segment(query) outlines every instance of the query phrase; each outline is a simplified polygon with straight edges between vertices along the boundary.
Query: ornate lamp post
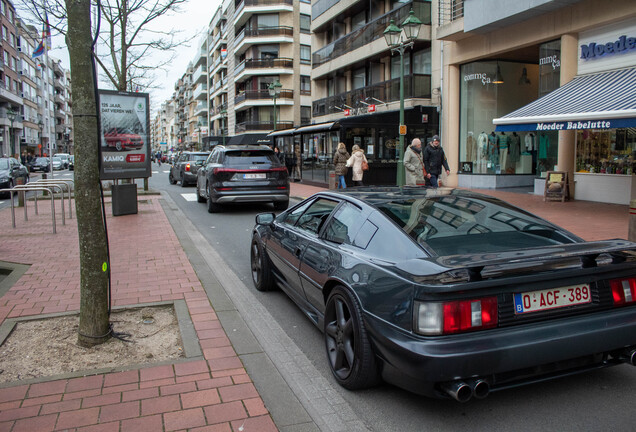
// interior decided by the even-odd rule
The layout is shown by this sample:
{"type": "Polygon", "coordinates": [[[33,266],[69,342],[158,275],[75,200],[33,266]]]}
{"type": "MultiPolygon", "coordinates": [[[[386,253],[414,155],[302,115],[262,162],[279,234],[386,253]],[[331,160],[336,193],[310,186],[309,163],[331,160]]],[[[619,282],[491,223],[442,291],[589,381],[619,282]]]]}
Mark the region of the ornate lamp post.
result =
{"type": "Polygon", "coordinates": [[[282,85],[277,78],[276,82],[270,84],[268,88],[270,96],[273,98],[274,108],[274,130],[277,130],[277,116],[276,103],[276,99],[280,94],[282,86],[282,85]]]}
{"type": "Polygon", "coordinates": [[[227,110],[224,108],[220,110],[219,114],[221,115],[221,119],[223,120],[221,124],[222,142],[225,147],[225,124],[227,117],[227,110]]]}
{"type": "Polygon", "coordinates": [[[17,114],[13,109],[9,108],[7,112],[7,116],[10,122],[9,136],[10,152],[11,152],[10,157],[14,157],[15,153],[15,149],[13,131],[13,127],[14,121],[16,118],[17,114]]]}
{"type": "Polygon", "coordinates": [[[399,123],[400,133],[399,137],[398,160],[396,184],[400,187],[404,185],[404,168],[403,164],[404,142],[404,136],[406,129],[404,122],[404,52],[409,47],[413,47],[414,41],[418,36],[422,22],[415,16],[413,10],[411,9],[408,16],[402,24],[402,28],[396,26],[394,20],[391,20],[389,25],[384,32],[387,45],[391,48],[391,53],[398,52],[400,55],[400,106],[399,123]],[[402,37],[402,29],[404,32],[405,38],[402,37]]]}

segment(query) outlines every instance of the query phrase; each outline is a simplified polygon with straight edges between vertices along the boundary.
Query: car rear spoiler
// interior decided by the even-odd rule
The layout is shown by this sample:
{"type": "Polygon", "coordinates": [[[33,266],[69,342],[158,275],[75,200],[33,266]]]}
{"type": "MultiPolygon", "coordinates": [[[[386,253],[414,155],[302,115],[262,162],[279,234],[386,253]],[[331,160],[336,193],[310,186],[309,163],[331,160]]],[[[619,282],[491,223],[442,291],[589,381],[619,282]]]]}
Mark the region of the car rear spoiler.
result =
{"type": "Polygon", "coordinates": [[[624,240],[616,239],[599,241],[548,246],[544,247],[513,250],[501,252],[488,252],[477,254],[454,255],[434,258],[430,260],[448,271],[459,270],[467,270],[470,282],[482,280],[482,272],[487,268],[504,267],[509,270],[515,268],[520,269],[533,267],[552,266],[566,261],[579,260],[581,268],[596,267],[600,264],[597,260],[601,255],[605,255],[604,264],[610,257],[612,264],[624,263],[630,256],[636,258],[636,243],[624,240]]]}

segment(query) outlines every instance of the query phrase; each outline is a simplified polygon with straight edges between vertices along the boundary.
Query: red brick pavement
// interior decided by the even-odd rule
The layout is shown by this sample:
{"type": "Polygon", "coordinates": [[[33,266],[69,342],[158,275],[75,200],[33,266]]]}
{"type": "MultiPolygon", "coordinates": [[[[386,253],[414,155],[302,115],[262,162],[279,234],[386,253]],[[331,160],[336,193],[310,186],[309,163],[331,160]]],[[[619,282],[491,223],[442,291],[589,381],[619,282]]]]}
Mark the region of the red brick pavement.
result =
{"type": "MultiPolygon", "coordinates": [[[[142,196],[139,201],[139,214],[107,218],[111,259],[113,305],[118,306],[181,299],[186,302],[203,351],[203,359],[91,376],[23,385],[17,384],[0,389],[0,431],[45,431],[64,430],[93,431],[122,431],[191,430],[230,431],[243,427],[243,431],[272,431],[277,430],[265,406],[224,331],[156,196],[142,196]]],[[[29,269],[0,300],[0,323],[9,318],[79,310],[80,287],[78,237],[76,219],[67,219],[65,227],[61,224],[60,205],[57,201],[57,234],[52,234],[50,205],[39,205],[39,216],[30,207],[28,223],[24,221],[22,210],[16,212],[16,229],[12,229],[10,209],[0,211],[0,260],[30,265],[29,269]]]]}

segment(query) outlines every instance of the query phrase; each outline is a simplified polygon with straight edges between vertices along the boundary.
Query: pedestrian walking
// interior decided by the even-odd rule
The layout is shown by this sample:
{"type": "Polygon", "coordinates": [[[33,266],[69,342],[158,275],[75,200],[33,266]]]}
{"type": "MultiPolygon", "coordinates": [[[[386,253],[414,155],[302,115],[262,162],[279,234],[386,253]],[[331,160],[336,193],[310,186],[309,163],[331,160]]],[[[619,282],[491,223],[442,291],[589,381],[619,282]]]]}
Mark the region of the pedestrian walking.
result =
{"type": "Polygon", "coordinates": [[[439,185],[439,177],[442,171],[442,167],[444,168],[447,175],[449,175],[450,171],[445,154],[440,144],[440,140],[438,135],[434,135],[431,141],[423,151],[423,156],[422,156],[424,164],[430,184],[433,188],[437,188],[439,185]]]}
{"type": "Polygon", "coordinates": [[[355,186],[363,186],[363,179],[364,171],[368,169],[368,162],[363,152],[357,144],[352,147],[352,153],[346,164],[347,167],[352,167],[352,179],[355,186]]]}
{"type": "Polygon", "coordinates": [[[412,186],[418,185],[423,186],[426,184],[427,173],[422,158],[421,140],[418,138],[414,138],[404,154],[403,162],[405,170],[405,185],[412,186]]]}
{"type": "Polygon", "coordinates": [[[342,142],[340,142],[334,155],[333,159],[333,163],[335,167],[335,173],[337,177],[338,181],[336,187],[337,189],[342,188],[342,189],[346,188],[346,184],[345,177],[348,171],[347,162],[351,156],[347,150],[345,144],[342,142]]]}

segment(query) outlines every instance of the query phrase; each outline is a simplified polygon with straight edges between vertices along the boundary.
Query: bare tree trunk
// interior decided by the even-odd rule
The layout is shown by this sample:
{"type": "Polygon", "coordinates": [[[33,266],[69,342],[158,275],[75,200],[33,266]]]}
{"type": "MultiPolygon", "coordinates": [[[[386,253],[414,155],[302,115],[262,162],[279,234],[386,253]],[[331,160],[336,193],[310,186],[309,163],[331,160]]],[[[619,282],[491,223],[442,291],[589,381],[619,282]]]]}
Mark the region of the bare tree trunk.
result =
{"type": "Polygon", "coordinates": [[[81,292],[80,317],[78,335],[78,343],[83,346],[91,346],[103,343],[109,338],[107,254],[106,239],[102,218],[98,156],[98,132],[97,105],[93,69],[90,0],[66,0],[68,19],[67,45],[69,50],[72,82],[73,105],[72,109],[75,133],[75,202],[79,236],[81,292]]]}

